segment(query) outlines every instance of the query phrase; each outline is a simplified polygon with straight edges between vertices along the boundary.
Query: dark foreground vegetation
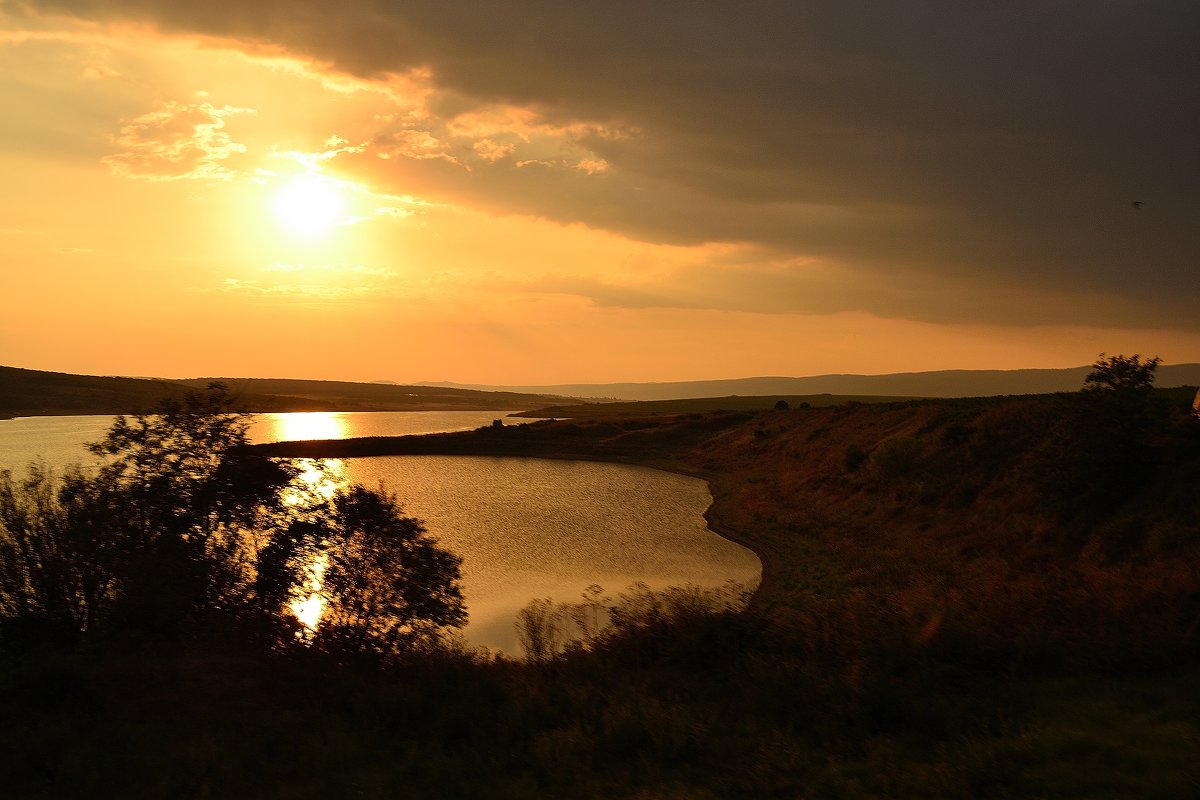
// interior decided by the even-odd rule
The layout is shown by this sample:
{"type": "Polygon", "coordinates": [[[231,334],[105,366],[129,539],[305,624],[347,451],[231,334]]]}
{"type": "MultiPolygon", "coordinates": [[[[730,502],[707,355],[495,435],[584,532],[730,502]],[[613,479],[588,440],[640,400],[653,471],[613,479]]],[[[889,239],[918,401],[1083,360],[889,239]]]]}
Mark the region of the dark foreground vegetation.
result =
{"type": "MultiPolygon", "coordinates": [[[[359,452],[475,452],[635,461],[706,476],[714,489],[713,527],[756,548],[765,564],[764,582],[746,611],[735,611],[727,595],[690,590],[607,598],[596,592],[566,610],[535,602],[521,614],[526,663],[473,653],[441,635],[381,648],[302,646],[277,635],[270,646],[216,627],[172,639],[145,635],[56,639],[4,636],[0,683],[9,711],[0,723],[6,785],[16,796],[743,797],[1190,797],[1200,783],[1200,490],[1200,422],[1189,415],[1194,390],[1152,391],[1153,367],[1126,380],[1109,368],[1081,394],[533,423],[456,435],[336,444],[359,452]]],[[[334,455],[317,442],[290,454],[334,455]]],[[[282,452],[278,447],[243,450],[254,457],[282,452]]]]}

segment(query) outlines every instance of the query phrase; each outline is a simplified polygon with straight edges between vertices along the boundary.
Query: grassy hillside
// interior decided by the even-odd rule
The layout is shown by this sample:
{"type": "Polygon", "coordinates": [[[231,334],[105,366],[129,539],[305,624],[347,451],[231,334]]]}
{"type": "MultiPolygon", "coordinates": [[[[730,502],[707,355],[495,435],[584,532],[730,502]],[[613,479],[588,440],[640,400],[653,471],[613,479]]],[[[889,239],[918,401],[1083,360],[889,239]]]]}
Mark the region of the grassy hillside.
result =
{"type": "Polygon", "coordinates": [[[162,398],[176,396],[215,380],[225,383],[237,395],[240,406],[249,411],[269,412],[302,411],[511,410],[527,409],[561,401],[557,396],[389,385],[323,381],[210,378],[171,381],[165,380],[75,375],[0,366],[0,418],[37,415],[113,414],[132,413],[150,408],[162,398]]]}
{"type": "Polygon", "coordinates": [[[127,378],[87,376],[29,370],[10,367],[0,367],[0,418],[36,414],[83,414],[118,413],[148,407],[164,396],[174,396],[183,393],[183,388],[166,381],[127,378]]]}
{"type": "Polygon", "coordinates": [[[284,379],[234,378],[201,378],[177,382],[193,388],[201,388],[214,380],[220,380],[236,392],[249,396],[272,395],[304,402],[324,403],[343,411],[418,410],[504,410],[527,409],[532,405],[564,400],[561,396],[541,395],[501,391],[482,391],[465,389],[371,383],[284,379]]]}

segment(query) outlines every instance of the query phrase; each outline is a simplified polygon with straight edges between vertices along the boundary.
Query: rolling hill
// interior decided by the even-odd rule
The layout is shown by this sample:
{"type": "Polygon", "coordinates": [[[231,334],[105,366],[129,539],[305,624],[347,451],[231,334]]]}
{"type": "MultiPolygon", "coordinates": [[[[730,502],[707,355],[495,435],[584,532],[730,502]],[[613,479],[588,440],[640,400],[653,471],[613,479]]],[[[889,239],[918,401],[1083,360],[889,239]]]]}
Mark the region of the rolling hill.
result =
{"type": "Polygon", "coordinates": [[[175,380],[77,375],[0,366],[0,418],[20,416],[108,414],[133,413],[151,408],[158,401],[219,380],[229,386],[244,409],[259,412],[308,411],[523,410],[564,402],[563,396],[434,387],[305,380],[218,378],[175,380]]]}

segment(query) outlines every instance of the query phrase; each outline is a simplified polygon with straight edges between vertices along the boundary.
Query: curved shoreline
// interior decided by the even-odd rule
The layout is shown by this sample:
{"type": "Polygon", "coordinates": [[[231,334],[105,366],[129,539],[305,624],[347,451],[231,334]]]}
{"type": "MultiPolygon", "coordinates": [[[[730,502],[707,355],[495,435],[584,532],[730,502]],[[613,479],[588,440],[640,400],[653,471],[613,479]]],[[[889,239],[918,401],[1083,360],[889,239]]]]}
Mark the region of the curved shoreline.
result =
{"type": "MultiPolygon", "coordinates": [[[[773,595],[777,588],[779,564],[777,557],[766,552],[764,545],[746,538],[740,532],[724,523],[719,517],[717,494],[713,479],[709,474],[699,471],[642,462],[632,458],[607,457],[576,455],[510,455],[493,457],[522,458],[539,458],[547,460],[561,460],[616,464],[641,467],[702,480],[706,483],[712,501],[703,513],[707,528],[715,534],[750,551],[760,563],[760,579],[751,596],[749,605],[761,605],[769,595],[773,595]]],[[[470,455],[466,454],[449,454],[454,455],[470,455]]]]}
{"type": "Polygon", "coordinates": [[[709,530],[721,537],[751,551],[760,562],[760,579],[750,598],[750,605],[758,605],[765,601],[766,596],[774,593],[778,579],[779,562],[776,556],[767,552],[763,544],[749,539],[734,528],[726,524],[719,516],[717,493],[713,478],[709,475],[698,471],[662,466],[658,466],[600,458],[588,459],[589,460],[610,463],[630,463],[675,474],[697,478],[706,482],[712,501],[703,514],[709,530]]]}
{"type": "Polygon", "coordinates": [[[254,445],[249,448],[273,457],[302,458],[357,458],[420,455],[517,458],[605,463],[648,468],[705,481],[712,500],[703,513],[707,528],[715,534],[750,551],[760,563],[759,583],[752,592],[749,604],[758,606],[778,592],[779,559],[760,542],[750,538],[725,522],[713,473],[619,453],[561,452],[557,453],[501,452],[489,447],[465,448],[454,447],[386,448],[381,445],[401,442],[434,444],[436,439],[448,444],[451,440],[440,437],[455,437],[452,441],[459,444],[476,431],[394,437],[365,437],[335,440],[310,440],[254,445]],[[377,452],[343,452],[347,450],[373,450],[377,452]]]}

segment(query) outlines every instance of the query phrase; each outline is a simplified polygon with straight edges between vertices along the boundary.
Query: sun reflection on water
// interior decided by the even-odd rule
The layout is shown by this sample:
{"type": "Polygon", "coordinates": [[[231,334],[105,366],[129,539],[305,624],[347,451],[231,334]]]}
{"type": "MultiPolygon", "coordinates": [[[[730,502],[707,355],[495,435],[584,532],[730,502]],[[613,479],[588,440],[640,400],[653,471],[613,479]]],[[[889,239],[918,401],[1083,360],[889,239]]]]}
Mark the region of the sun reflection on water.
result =
{"type": "Polygon", "coordinates": [[[306,568],[306,578],[301,591],[301,596],[307,592],[307,598],[295,600],[288,607],[305,628],[296,635],[302,638],[316,630],[319,624],[326,602],[321,593],[323,586],[323,575],[328,564],[328,557],[321,553],[306,568]]]}
{"type": "Polygon", "coordinates": [[[296,477],[296,481],[284,492],[284,501],[291,506],[304,508],[329,500],[348,482],[345,472],[345,463],[344,459],[328,458],[326,459],[296,459],[295,462],[300,470],[296,477]]]}
{"type": "Polygon", "coordinates": [[[273,424],[272,439],[285,441],[347,438],[349,434],[349,423],[342,412],[294,412],[271,414],[269,420],[273,424]]]}
{"type": "MultiPolygon", "coordinates": [[[[300,471],[293,486],[284,496],[284,502],[299,509],[311,508],[331,499],[347,482],[345,461],[341,459],[296,459],[300,471]]],[[[297,633],[298,638],[307,638],[317,629],[327,601],[322,594],[324,573],[328,565],[328,556],[322,553],[314,556],[303,569],[304,581],[298,590],[296,599],[287,606],[305,628],[297,633]]]]}

